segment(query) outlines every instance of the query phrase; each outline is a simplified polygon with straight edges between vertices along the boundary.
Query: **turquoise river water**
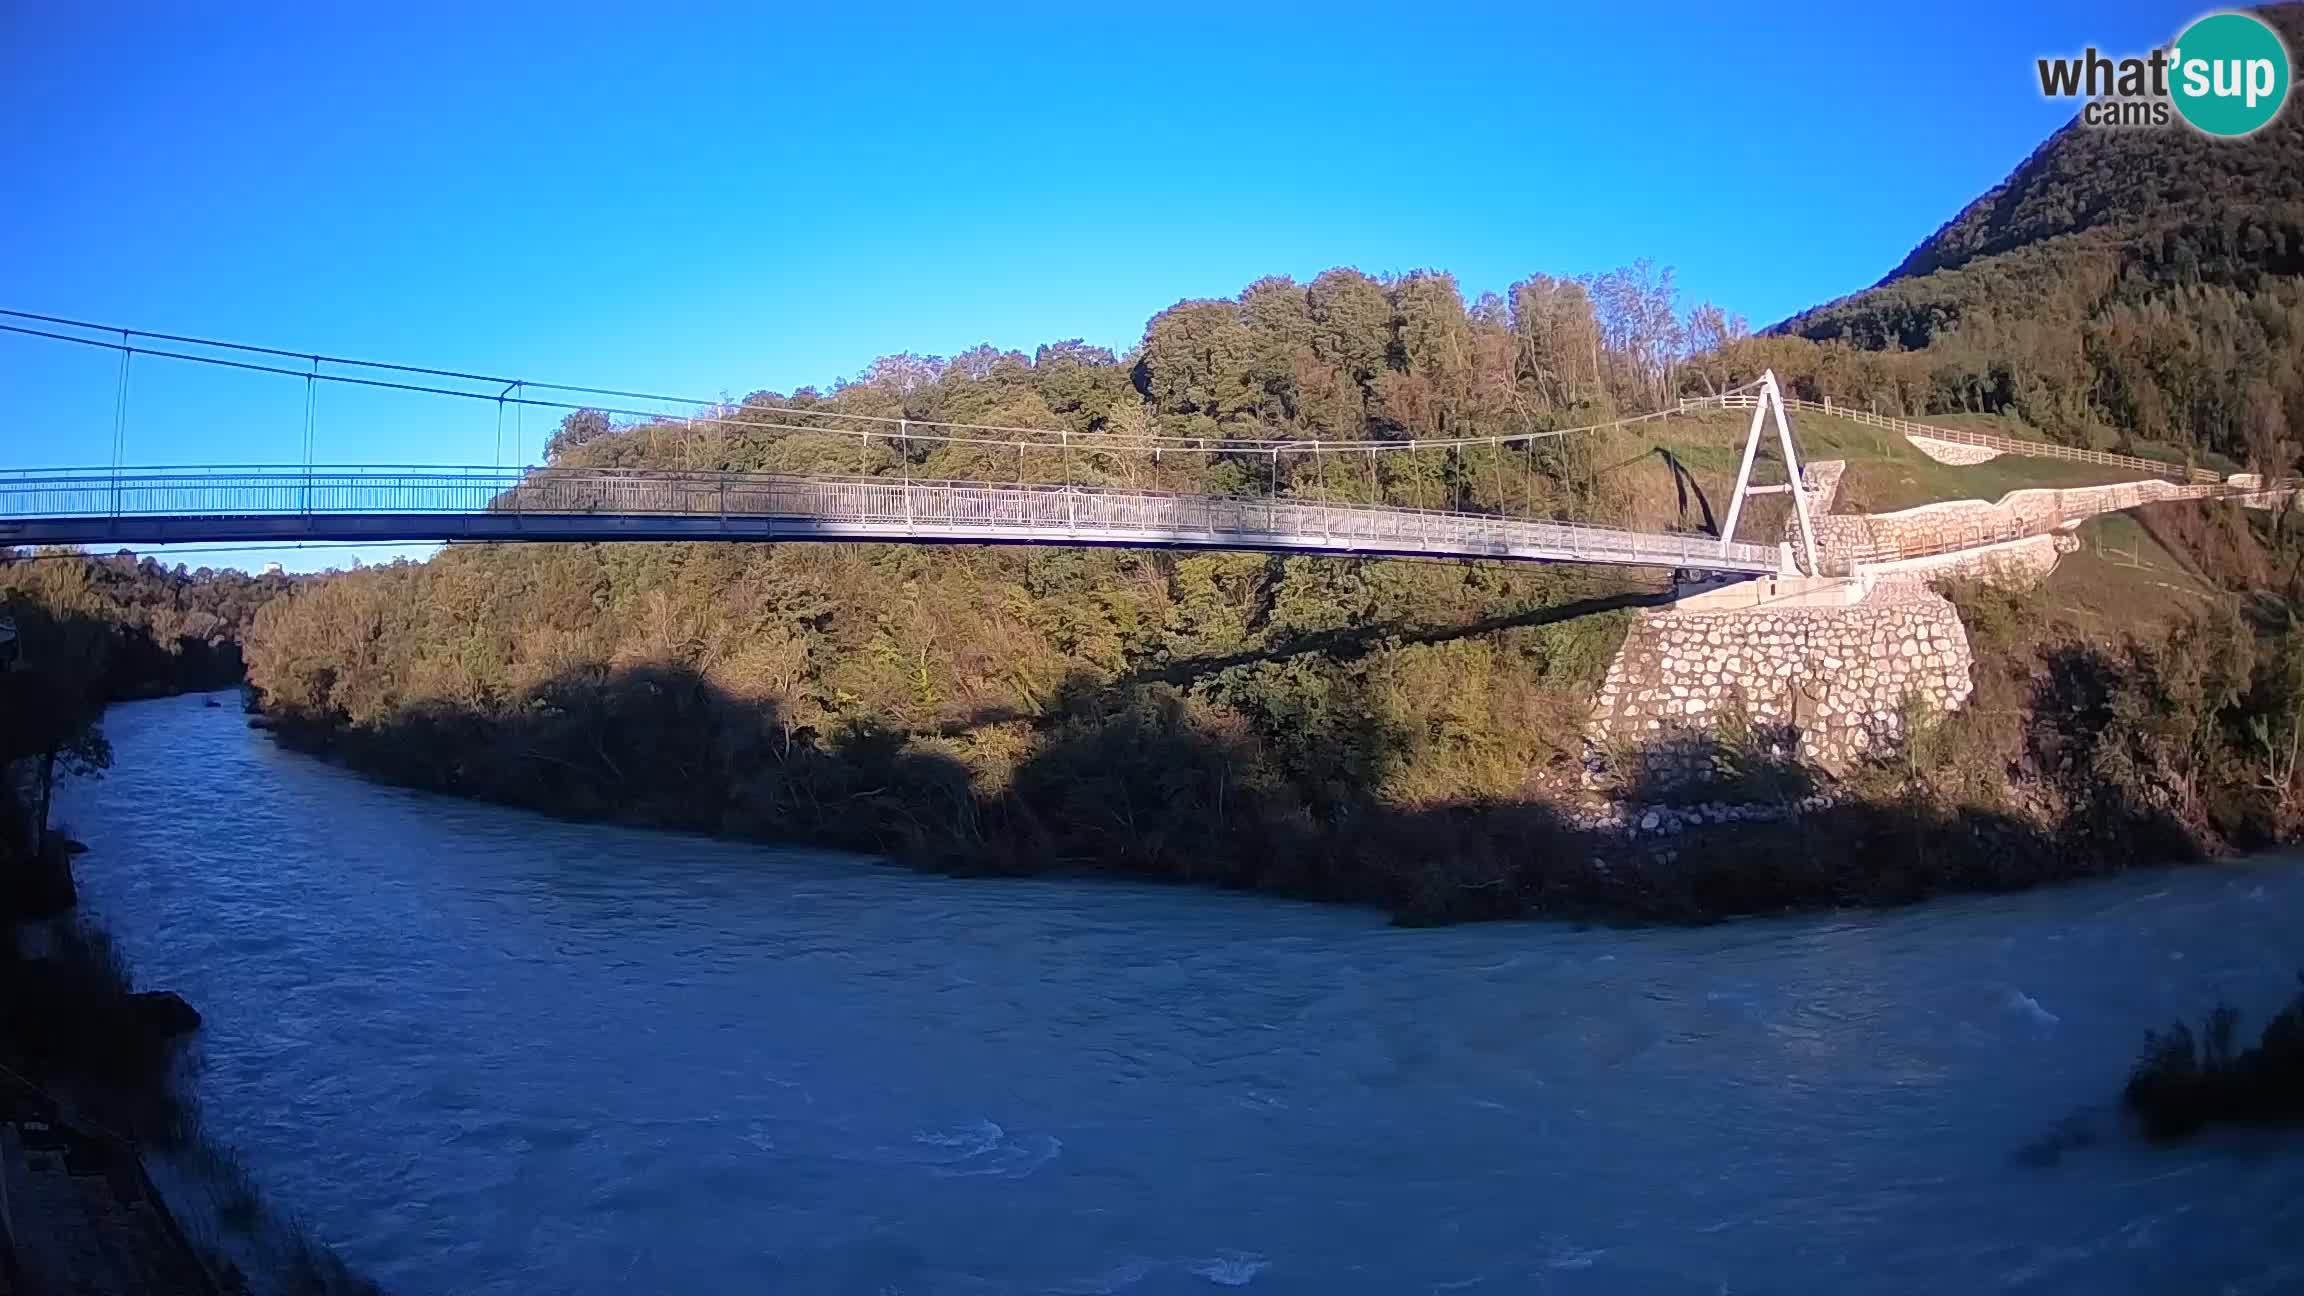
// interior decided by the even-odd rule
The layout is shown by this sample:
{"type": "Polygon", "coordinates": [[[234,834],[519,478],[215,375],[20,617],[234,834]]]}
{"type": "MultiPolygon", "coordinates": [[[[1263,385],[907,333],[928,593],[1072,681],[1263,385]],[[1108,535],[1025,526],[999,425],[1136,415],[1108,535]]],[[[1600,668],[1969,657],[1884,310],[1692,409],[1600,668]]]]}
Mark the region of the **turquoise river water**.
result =
{"type": "Polygon", "coordinates": [[[921,875],[864,859],[581,824],[389,788],[273,746],[223,694],[114,707],[115,771],[69,789],[61,813],[93,849],[78,862],[86,908],[114,931],[143,984],[179,989],[204,1012],[195,1085],[210,1129],[242,1154],[267,1192],[394,1293],[1194,1293],[1513,1293],[2304,1292],[2304,1134],[2219,1134],[2171,1149],[2123,1133],[2112,1104],[2143,1029],[2231,998],[2257,1024],[2304,967],[2304,871],[2278,860],[1907,909],[1642,932],[1531,923],[1398,931],[1373,912],[1095,880],[969,881],[921,875]],[[2068,1120],[2096,1134],[2048,1165],[2018,1152],[2068,1120]]]}

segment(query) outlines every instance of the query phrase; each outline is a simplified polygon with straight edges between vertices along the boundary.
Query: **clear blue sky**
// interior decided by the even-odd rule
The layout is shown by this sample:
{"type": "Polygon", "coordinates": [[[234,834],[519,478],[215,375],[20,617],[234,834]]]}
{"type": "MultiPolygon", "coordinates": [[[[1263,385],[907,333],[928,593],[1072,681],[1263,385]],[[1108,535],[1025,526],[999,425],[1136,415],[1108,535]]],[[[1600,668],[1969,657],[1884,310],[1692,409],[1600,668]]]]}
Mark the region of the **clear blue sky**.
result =
{"type": "MultiPolygon", "coordinates": [[[[1446,268],[1473,294],[1537,271],[1580,274],[1645,256],[1677,268],[1685,298],[1716,300],[1759,324],[1869,284],[2070,116],[2039,96],[2032,58],[2092,44],[2127,52],[2162,42],[2202,8],[2077,0],[1919,7],[1796,1],[1750,16],[1718,3],[1311,6],[1290,17],[1255,5],[998,7],[591,5],[200,5],[0,0],[0,305],[163,330],[541,378],[706,394],[827,383],[888,352],[1017,347],[1075,335],[1124,349],[1152,313],[1182,298],[1230,294],[1261,273],[1446,268]]],[[[130,401],[130,462],[290,462],[300,457],[302,391],[139,370],[130,401]]],[[[113,361],[0,335],[1,467],[102,463],[110,458],[113,361]]],[[[320,459],[485,463],[492,455],[493,411],[411,414],[341,402],[320,419],[320,459]]]]}

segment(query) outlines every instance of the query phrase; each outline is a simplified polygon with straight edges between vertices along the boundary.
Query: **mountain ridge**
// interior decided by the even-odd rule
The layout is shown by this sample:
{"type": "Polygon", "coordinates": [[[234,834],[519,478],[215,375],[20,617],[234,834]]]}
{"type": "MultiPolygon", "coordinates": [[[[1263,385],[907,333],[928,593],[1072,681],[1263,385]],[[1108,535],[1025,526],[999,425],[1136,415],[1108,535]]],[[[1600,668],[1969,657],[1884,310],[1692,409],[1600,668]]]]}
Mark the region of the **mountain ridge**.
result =
{"type": "MultiPolygon", "coordinates": [[[[2088,127],[2075,118],[2050,136],[1997,185],[1961,208],[1876,284],[1793,315],[1762,331],[1746,361],[1773,365],[1815,393],[1907,414],[1961,413],[2014,414],[2066,442],[2108,448],[2137,439],[2255,459],[2293,459],[2304,434],[2304,107],[2291,101],[2267,127],[2241,140],[2218,140],[2185,127],[2088,127]]],[[[2304,48],[2304,2],[2257,9],[2293,49],[2304,48]]]]}

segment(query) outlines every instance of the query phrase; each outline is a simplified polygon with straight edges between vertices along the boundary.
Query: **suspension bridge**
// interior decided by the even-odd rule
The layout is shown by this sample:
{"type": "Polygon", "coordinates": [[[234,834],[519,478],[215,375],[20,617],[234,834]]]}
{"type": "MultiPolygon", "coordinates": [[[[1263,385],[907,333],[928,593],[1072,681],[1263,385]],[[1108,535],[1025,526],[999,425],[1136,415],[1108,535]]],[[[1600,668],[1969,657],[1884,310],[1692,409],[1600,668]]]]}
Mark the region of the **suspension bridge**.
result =
{"type": "Polygon", "coordinates": [[[241,541],[873,541],[1204,549],[1597,563],[1761,574],[1779,570],[1777,547],[1560,522],[1408,508],[1055,485],[741,473],[408,467],[81,470],[0,478],[0,545],[90,545],[241,541]]]}
{"type": "Polygon", "coordinates": [[[310,354],[0,310],[0,335],[118,354],[111,464],[101,467],[0,470],[0,546],[123,546],[200,543],[622,541],[865,542],[1126,547],[1595,564],[1730,575],[1827,574],[1846,563],[1819,551],[1783,393],[1772,373],[1721,395],[1587,427],[1478,438],[1353,442],[1193,437],[937,422],[808,406],[715,402],[310,354]],[[859,473],[638,469],[554,462],[516,466],[315,465],[317,393],[326,385],[495,405],[499,458],[506,413],[595,411],[624,420],[624,430],[695,448],[700,437],[814,438],[832,448],[818,459],[855,457],[859,473]],[[1524,457],[1532,484],[1541,442],[1719,409],[1751,412],[1740,469],[1720,534],[1632,529],[1548,517],[1531,484],[1517,513],[1501,468],[1524,457]],[[304,388],[303,464],[145,467],[127,463],[129,391],[136,361],[226,369],[304,388]],[[1788,544],[1739,541],[1735,532],[1749,495],[1789,494],[1788,544]],[[1387,500],[1386,477],[1437,457],[1449,507],[1415,507],[1387,500]],[[1178,460],[1207,472],[1227,464],[1233,493],[1141,488],[1128,478],[1162,478],[1178,460]],[[1755,484],[1755,460],[1768,438],[1780,453],[1786,481],[1755,484]],[[979,475],[963,480],[914,472],[958,458],[979,475]],[[1478,508],[1464,496],[1481,493],[1483,464],[1496,480],[1478,508]],[[1370,500],[1349,498],[1364,474],[1370,500]]]}
{"type": "MultiPolygon", "coordinates": [[[[1781,547],[1689,532],[1655,532],[1463,507],[1418,507],[1341,498],[1328,479],[1379,478],[1379,462],[1414,456],[1533,458],[1538,443],[1588,429],[1551,430],[1518,436],[1401,442],[1335,442],[1080,433],[1061,429],[936,422],[810,408],[714,402],[317,355],[0,310],[0,333],[61,346],[104,349],[118,354],[112,463],[108,466],[0,471],[0,545],[143,545],[203,542],[820,541],[1135,547],[1604,564],[1740,574],[1777,573],[1787,561],[1781,547]],[[132,363],[216,366],[305,387],[305,453],[312,453],[315,392],[330,384],[495,404],[500,438],[505,411],[595,411],[688,440],[719,434],[832,437],[852,446],[863,473],[780,473],[569,466],[299,465],[136,466],[125,461],[132,363]],[[1157,467],[1174,461],[1235,465],[1250,490],[1227,494],[1139,488],[1106,480],[1116,462],[1157,467]],[[959,452],[984,465],[1015,465],[1013,480],[916,478],[914,465],[936,451],[959,452]]],[[[1673,410],[1604,425],[1623,426],[1681,413],[1673,410]]]]}

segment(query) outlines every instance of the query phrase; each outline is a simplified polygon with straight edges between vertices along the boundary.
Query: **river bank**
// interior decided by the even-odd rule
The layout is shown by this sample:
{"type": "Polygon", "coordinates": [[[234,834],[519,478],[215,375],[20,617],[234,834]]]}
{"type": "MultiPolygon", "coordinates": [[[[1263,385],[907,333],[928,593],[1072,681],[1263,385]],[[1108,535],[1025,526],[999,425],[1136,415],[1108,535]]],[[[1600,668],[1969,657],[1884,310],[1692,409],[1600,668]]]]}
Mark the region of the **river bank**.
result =
{"type": "Polygon", "coordinates": [[[1210,797],[1234,802],[1224,820],[1166,824],[1155,839],[1103,855],[1098,820],[1171,814],[1155,800],[1127,790],[1146,769],[1111,774],[1054,802],[969,798],[958,785],[931,783],[916,800],[857,806],[858,793],[820,795],[825,818],[750,820],[732,805],[709,812],[651,813],[647,807],[577,809],[478,777],[451,739],[432,747],[399,733],[387,743],[281,720],[270,725],[281,745],[392,784],[533,810],[573,821],[691,832],[773,845],[821,846],[884,855],[917,868],[961,876],[1113,876],[1182,881],[1382,908],[1407,925],[1519,918],[1678,923],[1851,906],[1897,906],[1948,893],[2001,891],[2217,858],[2229,844],[2161,817],[2137,814],[2056,821],[1948,806],[1925,794],[1892,801],[1808,793],[1795,800],[1720,800],[1705,804],[1550,802],[1462,804],[1399,812],[1369,806],[1324,822],[1232,792],[1210,797]]]}
{"type": "Polygon", "coordinates": [[[377,1290],[266,1200],[231,1151],[209,1134],[189,1093],[201,1015],[174,992],[139,987],[105,929],[78,912],[75,867],[119,867],[121,860],[89,857],[65,830],[45,831],[36,852],[23,848],[32,833],[13,786],[0,786],[0,875],[11,883],[0,896],[0,1202],[0,1271],[30,1292],[71,1291],[90,1296],[373,1296],[377,1290]]]}
{"type": "Polygon", "coordinates": [[[187,1093],[190,1039],[202,1023],[198,1012],[172,992],[139,989],[105,930],[69,911],[35,920],[0,914],[8,938],[0,946],[0,1177],[6,1180],[8,1230],[0,1240],[10,1270],[33,1291],[67,1290],[101,1296],[218,1296],[235,1292],[290,1296],[374,1296],[377,1290],[270,1204],[231,1151],[211,1136],[187,1093]]]}
{"type": "MultiPolygon", "coordinates": [[[[401,706],[366,724],[270,698],[259,721],[283,744],[395,784],[592,821],[857,850],[959,875],[1098,874],[1181,881],[1376,906],[1412,925],[1521,917],[1678,923],[1847,906],[1892,906],[1957,892],[2001,892],[2161,865],[2198,863],[2292,839],[2295,803],[2248,760],[2247,718],[2285,703],[2255,699],[2253,678],[2279,675],[2287,660],[2234,652],[2227,622],[2186,623],[2155,643],[2106,644],[2037,620],[2018,596],[1975,587],[1958,591],[1976,645],[1975,700],[1960,713],[1912,716],[1909,742],[1831,778],[1788,755],[1781,736],[1756,731],[1698,740],[1711,782],[1661,790],[1554,760],[1528,773],[1518,795],[1403,802],[1372,789],[1289,778],[1266,745],[1207,702],[1165,683],[1089,692],[1009,736],[997,762],[961,743],[866,728],[794,736],[771,707],[734,698],[697,672],[661,665],[576,673],[496,704],[401,706]]],[[[1615,752],[1600,768],[1642,770],[1639,752],[1615,752]]]]}
{"type": "Polygon", "coordinates": [[[2243,1044],[2240,1015],[2228,1004],[2221,1004],[2204,1018],[2197,1036],[2189,1023],[2181,1021],[2147,1034],[2142,1053],[2123,1092],[2124,1101],[2151,1137],[2170,1140],[2191,1137],[2212,1124],[2278,1127],[2304,1125],[2304,993],[2300,993],[2266,1023],[2254,1044],[2243,1044]]]}
{"type": "Polygon", "coordinates": [[[1970,646],[1974,695],[1958,712],[1906,716],[1908,735],[1828,777],[1785,755],[1795,744],[1755,723],[1665,739],[1716,766],[1716,786],[1680,800],[1737,804],[1738,815],[1659,842],[1639,825],[1684,820],[1643,773],[1647,753],[1595,737],[1592,705],[1632,608],[1659,596],[1568,571],[1103,551],[915,553],[897,546],[500,546],[314,580],[257,613],[245,645],[251,681],[280,740],[398,784],[595,821],[863,851],[962,874],[1091,873],[1196,883],[1377,906],[1412,924],[1533,916],[1680,922],[2006,889],[2278,845],[2304,825],[2304,779],[2284,755],[2304,713],[2304,636],[2269,612],[2250,621],[2225,601],[2104,631],[2077,626],[2037,592],[1951,587],[1970,646]],[[1595,793],[1631,807],[1629,833],[1600,830],[1595,793]]]}
{"type": "Polygon", "coordinates": [[[2118,1095],[2143,1030],[2228,1001],[2259,1023],[2292,983],[2304,875],[2287,856],[1875,911],[1636,931],[1521,922],[1402,932],[1370,910],[1107,878],[952,879],[846,855],[584,823],[390,786],[283,748],[233,714],[183,698],[114,708],[115,772],[68,788],[61,804],[91,844],[84,899],[138,971],[201,1006],[206,1060],[194,1082],[205,1119],[277,1201],[402,1296],[901,1290],[1007,1296],[1064,1291],[1190,1296],[1225,1278],[1271,1296],[1407,1291],[1659,1293],[1815,1289],[1870,1296],[1913,1290],[2279,1290],[2294,1283],[2304,1164],[2250,1131],[2161,1148],[2123,1134],[2118,1095]],[[2050,1166],[2027,1163],[2026,1149],[2069,1123],[2093,1134],[2050,1166]]]}

